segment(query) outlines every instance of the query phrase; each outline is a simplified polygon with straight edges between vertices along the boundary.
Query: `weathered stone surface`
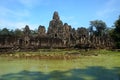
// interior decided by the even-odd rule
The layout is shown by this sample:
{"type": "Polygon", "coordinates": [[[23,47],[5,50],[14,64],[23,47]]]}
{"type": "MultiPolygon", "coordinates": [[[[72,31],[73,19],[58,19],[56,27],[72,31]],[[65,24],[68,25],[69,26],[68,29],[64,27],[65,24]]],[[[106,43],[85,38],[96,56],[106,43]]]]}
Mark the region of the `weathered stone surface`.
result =
{"type": "Polygon", "coordinates": [[[50,21],[48,29],[48,36],[54,38],[61,38],[61,34],[63,33],[63,23],[60,19],[58,13],[59,12],[54,12],[53,18],[54,19],[50,21]]]}
{"type": "Polygon", "coordinates": [[[59,15],[57,11],[55,11],[53,15],[53,19],[56,20],[60,20],[60,19],[59,15]]]}
{"type": "Polygon", "coordinates": [[[30,44],[30,30],[28,25],[26,25],[24,29],[24,43],[27,48],[30,44]]]}
{"type": "Polygon", "coordinates": [[[28,25],[26,25],[24,29],[24,34],[25,36],[29,36],[30,34],[30,30],[28,25]]]}
{"type": "Polygon", "coordinates": [[[0,49],[5,48],[11,48],[16,47],[15,49],[20,47],[23,48],[29,49],[30,48],[34,49],[35,48],[64,48],[68,47],[67,48],[71,47],[88,48],[111,48],[114,44],[113,45],[113,40],[111,38],[108,34],[105,34],[102,36],[91,35],[89,31],[85,28],[82,27],[77,29],[77,30],[66,23],[65,22],[63,26],[63,22],[60,19],[58,12],[55,11],[53,15],[53,17],[49,24],[48,29],[48,31],[46,31],[45,26],[41,26],[41,24],[38,28],[38,34],[37,31],[34,35],[30,33],[32,32],[31,31],[28,25],[26,25],[23,31],[23,35],[19,37],[4,36],[0,36],[0,49]]]}
{"type": "Polygon", "coordinates": [[[41,24],[38,28],[38,36],[41,37],[45,37],[46,35],[46,31],[45,26],[41,26],[41,24]]]}
{"type": "Polygon", "coordinates": [[[86,28],[80,27],[82,28],[78,28],[77,31],[77,36],[79,40],[79,43],[82,44],[88,44],[88,37],[89,39],[88,34],[88,30],[86,28]]]}
{"type": "Polygon", "coordinates": [[[73,29],[72,27],[71,34],[72,39],[76,40],[77,38],[77,32],[74,27],[73,29]]]}
{"type": "Polygon", "coordinates": [[[69,26],[66,22],[63,27],[63,31],[64,37],[63,39],[70,39],[71,27],[72,26],[69,26]]]}
{"type": "Polygon", "coordinates": [[[77,33],[78,37],[83,37],[81,36],[86,37],[88,36],[88,30],[85,28],[82,27],[77,29],[77,33]]]}

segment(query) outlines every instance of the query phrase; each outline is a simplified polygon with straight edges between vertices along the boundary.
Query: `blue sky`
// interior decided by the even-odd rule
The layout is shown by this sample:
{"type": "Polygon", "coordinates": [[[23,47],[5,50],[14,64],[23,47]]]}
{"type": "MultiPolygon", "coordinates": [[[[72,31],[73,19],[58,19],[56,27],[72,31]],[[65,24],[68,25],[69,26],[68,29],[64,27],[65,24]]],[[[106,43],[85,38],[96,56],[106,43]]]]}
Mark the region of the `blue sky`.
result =
{"type": "Polygon", "coordinates": [[[30,29],[37,29],[39,25],[44,25],[47,29],[49,25],[49,21],[52,20],[53,13],[54,11],[58,11],[60,18],[63,22],[63,23],[67,23],[73,27],[77,29],[79,27],[89,27],[89,21],[96,20],[96,19],[101,20],[102,20],[106,23],[108,27],[111,27],[120,14],[120,0],[0,0],[0,29],[6,27],[9,29],[14,29],[18,28],[21,29],[25,27],[25,25],[29,25],[30,29]]]}

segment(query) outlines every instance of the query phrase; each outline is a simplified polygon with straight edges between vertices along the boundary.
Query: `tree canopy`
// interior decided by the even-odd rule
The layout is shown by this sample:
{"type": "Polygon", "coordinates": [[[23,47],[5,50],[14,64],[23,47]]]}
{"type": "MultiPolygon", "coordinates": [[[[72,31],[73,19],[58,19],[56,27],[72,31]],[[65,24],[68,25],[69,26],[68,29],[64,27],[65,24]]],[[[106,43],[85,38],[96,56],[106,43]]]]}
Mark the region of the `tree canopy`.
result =
{"type": "Polygon", "coordinates": [[[100,36],[103,35],[104,31],[105,30],[107,26],[106,27],[106,23],[101,20],[93,20],[95,21],[90,21],[90,28],[89,28],[91,32],[96,32],[96,35],[100,36]],[[95,27],[95,31],[93,30],[95,27]]]}
{"type": "Polygon", "coordinates": [[[116,47],[116,48],[120,48],[120,15],[118,19],[118,20],[115,21],[114,26],[115,27],[112,31],[111,35],[114,40],[116,47]]]}

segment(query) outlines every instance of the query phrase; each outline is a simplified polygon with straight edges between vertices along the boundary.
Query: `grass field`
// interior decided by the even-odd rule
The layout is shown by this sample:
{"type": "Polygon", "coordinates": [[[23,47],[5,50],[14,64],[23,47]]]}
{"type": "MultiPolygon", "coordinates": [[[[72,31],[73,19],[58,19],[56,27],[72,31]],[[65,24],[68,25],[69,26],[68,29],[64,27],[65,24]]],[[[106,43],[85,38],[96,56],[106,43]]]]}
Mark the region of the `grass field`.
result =
{"type": "Polygon", "coordinates": [[[1,56],[0,59],[0,80],[120,80],[120,52],[116,52],[104,50],[94,50],[86,52],[87,51],[75,50],[61,50],[58,49],[54,50],[40,50],[36,52],[18,52],[14,54],[26,54],[24,53],[31,54],[39,54],[56,55],[60,55],[60,54],[64,55],[65,53],[70,54],[78,53],[81,55],[75,59],[38,59],[34,59],[28,58],[30,59],[18,58],[12,58],[8,56],[6,57],[1,56]]]}

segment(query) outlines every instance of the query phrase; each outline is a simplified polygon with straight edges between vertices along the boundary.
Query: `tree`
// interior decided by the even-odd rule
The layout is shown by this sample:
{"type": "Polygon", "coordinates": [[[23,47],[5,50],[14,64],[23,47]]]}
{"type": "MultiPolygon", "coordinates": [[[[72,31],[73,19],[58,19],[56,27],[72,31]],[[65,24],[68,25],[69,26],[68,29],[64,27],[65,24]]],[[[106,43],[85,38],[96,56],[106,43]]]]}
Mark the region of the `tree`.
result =
{"type": "Polygon", "coordinates": [[[23,31],[22,31],[19,29],[15,29],[14,33],[15,35],[15,36],[19,37],[23,35],[23,31]]]}
{"type": "Polygon", "coordinates": [[[14,30],[10,30],[9,33],[10,36],[14,36],[15,34],[14,35],[14,30]]]}
{"type": "Polygon", "coordinates": [[[120,48],[120,15],[118,19],[118,21],[117,19],[114,24],[115,30],[114,28],[111,35],[114,40],[116,48],[120,48]]]}
{"type": "Polygon", "coordinates": [[[38,30],[36,29],[32,30],[30,30],[30,34],[33,36],[37,34],[38,34],[38,30]]]}
{"type": "Polygon", "coordinates": [[[104,32],[104,31],[106,28],[106,23],[101,20],[93,20],[95,21],[90,21],[90,29],[89,27],[90,32],[94,32],[93,31],[97,34],[95,35],[102,36],[104,32]],[[92,30],[95,28],[96,31],[92,30]]]}
{"type": "Polygon", "coordinates": [[[9,30],[10,29],[4,28],[3,28],[0,33],[0,35],[5,36],[9,36],[10,35],[9,30]]]}

